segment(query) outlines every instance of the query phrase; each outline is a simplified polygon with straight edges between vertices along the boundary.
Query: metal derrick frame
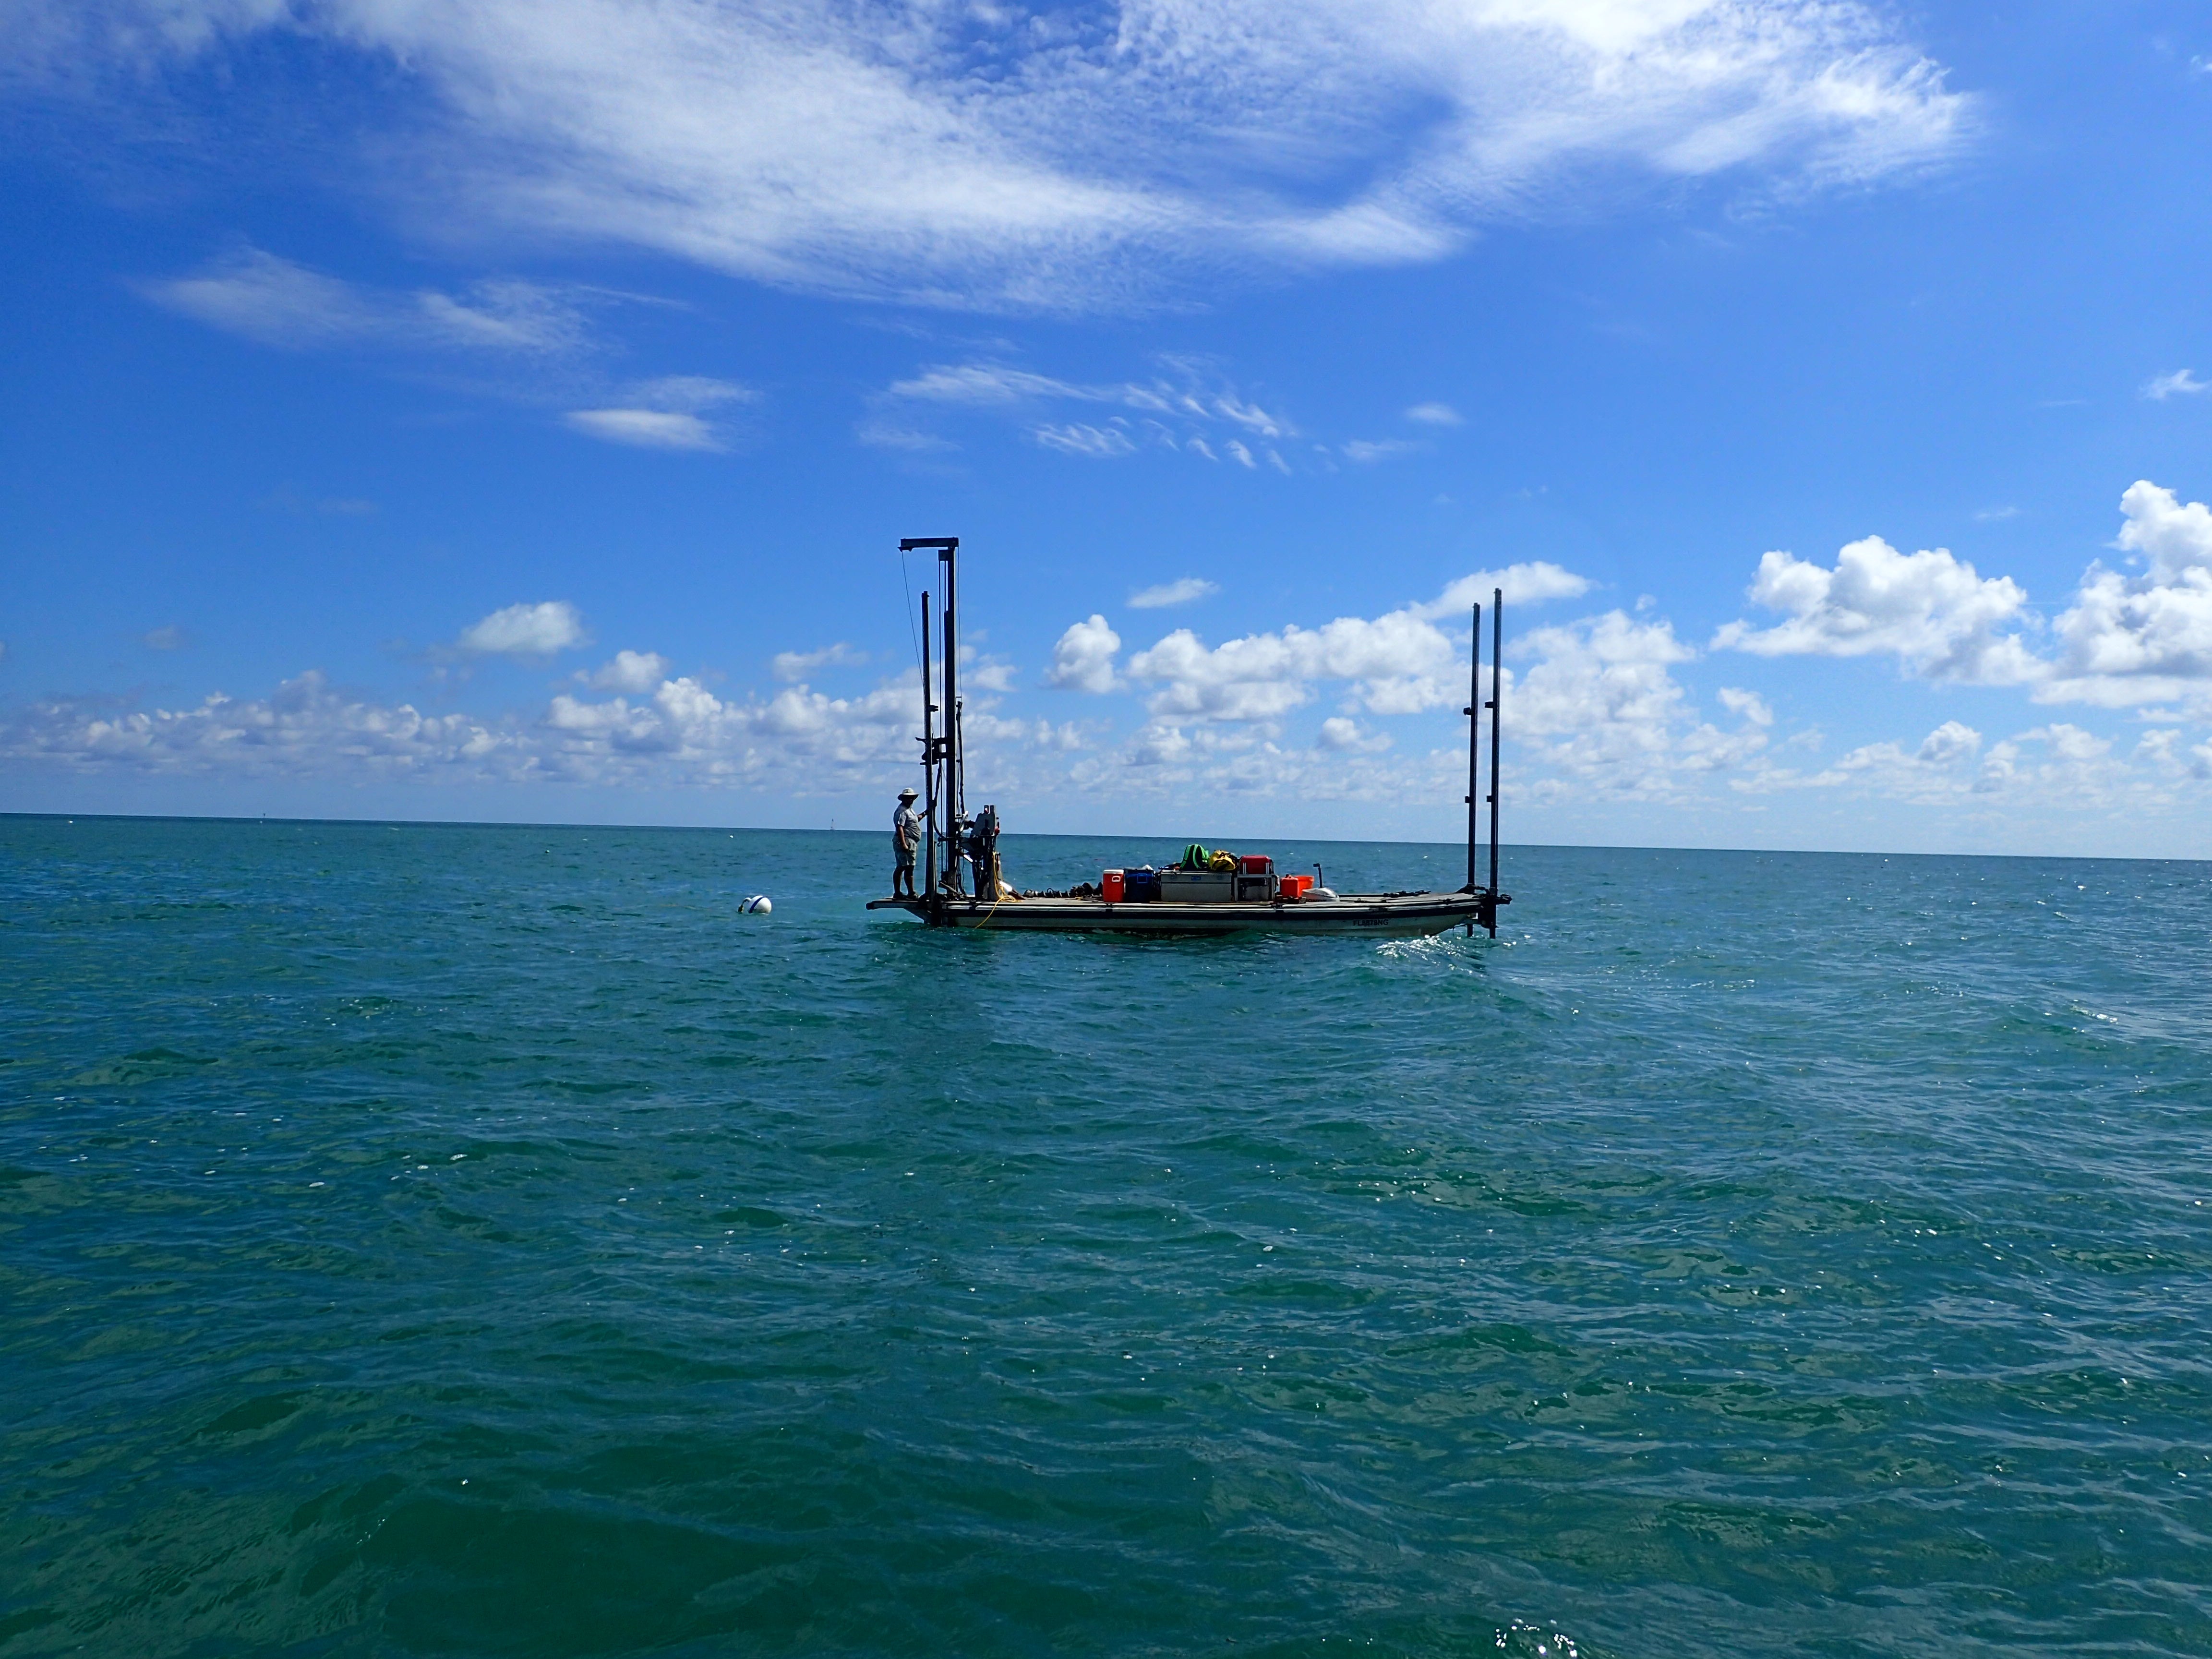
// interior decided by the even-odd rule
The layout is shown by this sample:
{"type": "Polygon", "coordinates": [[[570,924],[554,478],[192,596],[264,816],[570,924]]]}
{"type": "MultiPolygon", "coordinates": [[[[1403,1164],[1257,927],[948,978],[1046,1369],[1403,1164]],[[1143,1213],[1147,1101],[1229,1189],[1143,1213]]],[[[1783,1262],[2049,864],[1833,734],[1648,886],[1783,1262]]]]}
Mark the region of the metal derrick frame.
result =
{"type": "Polygon", "coordinates": [[[942,920],[949,886],[955,896],[968,896],[960,882],[959,864],[971,827],[964,811],[964,765],[960,699],[957,690],[957,562],[959,538],[902,538],[900,551],[930,550],[936,553],[941,574],[940,642],[943,647],[942,664],[932,661],[930,592],[923,590],[921,644],[924,726],[921,763],[925,774],[924,867],[927,872],[923,897],[928,921],[942,920]],[[943,704],[933,701],[941,679],[943,704]],[[945,715],[941,732],[935,717],[945,715]]]}

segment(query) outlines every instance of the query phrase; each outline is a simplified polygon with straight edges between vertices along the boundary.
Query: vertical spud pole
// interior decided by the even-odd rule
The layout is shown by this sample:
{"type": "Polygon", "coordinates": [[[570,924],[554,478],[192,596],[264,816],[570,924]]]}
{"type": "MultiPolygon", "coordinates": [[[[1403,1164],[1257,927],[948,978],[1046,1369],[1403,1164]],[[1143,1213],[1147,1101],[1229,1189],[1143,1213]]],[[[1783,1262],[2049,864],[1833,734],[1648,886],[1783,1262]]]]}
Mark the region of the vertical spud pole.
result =
{"type": "Polygon", "coordinates": [[[1492,611],[1493,638],[1492,696],[1490,702],[1491,718],[1490,815],[1488,899],[1486,923],[1490,937],[1496,938],[1498,888],[1498,857],[1500,724],[1502,694],[1502,589],[1494,589],[1492,611]]]}

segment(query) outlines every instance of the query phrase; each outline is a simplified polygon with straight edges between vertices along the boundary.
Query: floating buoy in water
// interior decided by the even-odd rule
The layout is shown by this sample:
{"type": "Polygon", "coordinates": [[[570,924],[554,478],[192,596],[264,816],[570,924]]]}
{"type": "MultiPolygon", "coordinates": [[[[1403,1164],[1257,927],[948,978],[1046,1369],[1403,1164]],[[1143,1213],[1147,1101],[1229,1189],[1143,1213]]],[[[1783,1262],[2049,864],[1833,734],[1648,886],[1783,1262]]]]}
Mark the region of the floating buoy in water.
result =
{"type": "Polygon", "coordinates": [[[773,906],[769,897],[761,895],[754,895],[744,897],[739,907],[741,914],[769,915],[772,913],[773,906]]]}

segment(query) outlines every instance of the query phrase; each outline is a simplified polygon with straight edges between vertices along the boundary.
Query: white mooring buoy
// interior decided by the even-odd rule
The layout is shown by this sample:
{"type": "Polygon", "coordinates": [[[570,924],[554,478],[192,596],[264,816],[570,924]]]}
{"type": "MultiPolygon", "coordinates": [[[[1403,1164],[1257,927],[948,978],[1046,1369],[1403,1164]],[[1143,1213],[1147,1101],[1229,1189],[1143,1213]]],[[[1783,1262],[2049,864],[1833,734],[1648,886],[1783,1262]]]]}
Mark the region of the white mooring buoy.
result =
{"type": "Polygon", "coordinates": [[[752,895],[745,897],[740,904],[740,913],[750,915],[768,915],[772,913],[773,906],[769,898],[763,895],[752,895]]]}

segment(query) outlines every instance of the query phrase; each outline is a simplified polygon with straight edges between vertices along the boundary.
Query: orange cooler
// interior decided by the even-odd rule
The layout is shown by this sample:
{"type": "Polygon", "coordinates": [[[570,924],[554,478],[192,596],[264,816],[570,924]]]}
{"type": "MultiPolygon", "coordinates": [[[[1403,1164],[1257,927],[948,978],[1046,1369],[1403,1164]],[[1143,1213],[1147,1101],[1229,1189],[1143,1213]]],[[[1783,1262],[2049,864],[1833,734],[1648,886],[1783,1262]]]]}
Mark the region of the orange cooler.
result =
{"type": "Polygon", "coordinates": [[[1310,875],[1286,875],[1279,878],[1278,891],[1279,898],[1285,901],[1297,901],[1302,899],[1314,886],[1314,878],[1310,875]]]}
{"type": "Polygon", "coordinates": [[[1107,902],[1122,902],[1126,896],[1125,872],[1117,869],[1103,871],[1102,878],[1102,896],[1107,902]]]}

